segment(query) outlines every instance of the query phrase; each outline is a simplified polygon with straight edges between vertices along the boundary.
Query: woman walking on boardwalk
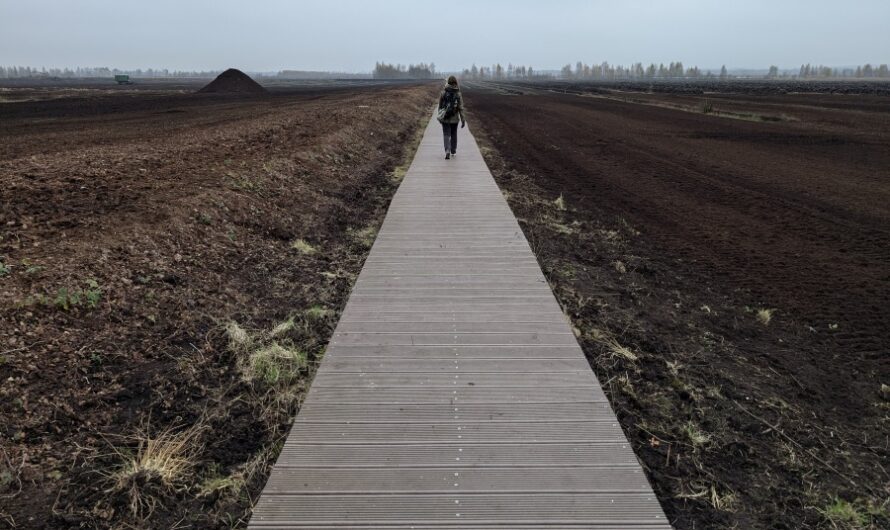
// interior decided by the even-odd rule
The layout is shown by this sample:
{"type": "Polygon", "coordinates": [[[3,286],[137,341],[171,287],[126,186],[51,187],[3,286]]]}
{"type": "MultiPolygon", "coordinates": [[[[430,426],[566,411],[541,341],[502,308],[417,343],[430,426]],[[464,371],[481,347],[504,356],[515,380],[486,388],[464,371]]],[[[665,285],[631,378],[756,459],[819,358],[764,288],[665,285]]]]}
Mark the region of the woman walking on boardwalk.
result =
{"type": "Polygon", "coordinates": [[[448,76],[447,83],[442,92],[439,99],[437,118],[442,125],[443,129],[445,153],[445,158],[449,159],[456,154],[457,142],[457,126],[459,122],[462,128],[466,126],[462,97],[456,76],[448,76]]]}

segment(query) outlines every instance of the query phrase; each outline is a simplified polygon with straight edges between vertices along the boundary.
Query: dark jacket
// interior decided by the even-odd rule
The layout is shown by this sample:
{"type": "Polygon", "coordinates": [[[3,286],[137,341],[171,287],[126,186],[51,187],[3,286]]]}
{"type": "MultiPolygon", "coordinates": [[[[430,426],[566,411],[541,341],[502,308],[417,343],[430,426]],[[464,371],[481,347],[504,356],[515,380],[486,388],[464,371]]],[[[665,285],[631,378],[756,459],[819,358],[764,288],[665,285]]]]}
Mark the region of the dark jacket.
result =
{"type": "Polygon", "coordinates": [[[457,97],[456,107],[457,111],[449,117],[443,120],[439,120],[443,123],[447,123],[456,124],[465,121],[463,102],[459,87],[452,85],[446,85],[440,95],[438,109],[441,109],[445,107],[445,96],[447,92],[456,92],[456,99],[457,97]]]}

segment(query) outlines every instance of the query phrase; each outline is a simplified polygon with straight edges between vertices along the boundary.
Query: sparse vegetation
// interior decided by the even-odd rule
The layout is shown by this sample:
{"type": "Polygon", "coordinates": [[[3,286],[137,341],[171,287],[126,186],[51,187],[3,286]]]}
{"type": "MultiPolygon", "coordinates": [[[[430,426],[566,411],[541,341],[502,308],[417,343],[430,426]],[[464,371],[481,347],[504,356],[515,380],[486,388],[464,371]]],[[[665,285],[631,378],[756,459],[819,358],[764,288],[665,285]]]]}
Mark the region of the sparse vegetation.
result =
{"type": "Polygon", "coordinates": [[[226,475],[222,473],[217,465],[212,465],[205,478],[198,486],[198,495],[204,497],[225,494],[238,494],[245,486],[245,480],[241,473],[238,473],[226,475]]]}
{"type": "Polygon", "coordinates": [[[686,439],[693,447],[698,448],[708,443],[711,439],[709,435],[701,430],[694,422],[690,421],[683,426],[683,433],[686,439]]]}
{"type": "Polygon", "coordinates": [[[840,498],[836,497],[833,501],[822,509],[820,511],[831,524],[835,528],[846,530],[863,530],[869,527],[871,522],[871,518],[869,513],[852,503],[840,498]]]}
{"type": "Polygon", "coordinates": [[[558,198],[554,200],[554,204],[558,211],[565,211],[566,209],[566,203],[563,194],[560,194],[558,198]]]}
{"type": "Polygon", "coordinates": [[[0,278],[1,278],[10,274],[10,267],[6,265],[3,261],[0,261],[0,278]]]}
{"type": "Polygon", "coordinates": [[[310,319],[315,321],[319,321],[331,315],[331,310],[318,305],[314,305],[305,311],[305,315],[310,319]]]}
{"type": "Polygon", "coordinates": [[[295,239],[291,244],[291,248],[295,249],[301,253],[306,255],[310,255],[316,253],[317,249],[312,245],[303,239],[295,239]]]}
{"type": "Polygon", "coordinates": [[[354,240],[360,243],[363,247],[370,248],[373,244],[376,238],[378,230],[376,226],[367,226],[357,230],[352,230],[350,233],[354,240]]]}
{"type": "Polygon", "coordinates": [[[97,281],[90,279],[84,281],[85,288],[76,288],[62,287],[58,288],[52,296],[48,296],[42,293],[38,293],[30,296],[23,302],[22,306],[39,306],[49,308],[54,308],[66,312],[76,308],[94,309],[98,307],[102,297],[102,290],[97,281]]]}

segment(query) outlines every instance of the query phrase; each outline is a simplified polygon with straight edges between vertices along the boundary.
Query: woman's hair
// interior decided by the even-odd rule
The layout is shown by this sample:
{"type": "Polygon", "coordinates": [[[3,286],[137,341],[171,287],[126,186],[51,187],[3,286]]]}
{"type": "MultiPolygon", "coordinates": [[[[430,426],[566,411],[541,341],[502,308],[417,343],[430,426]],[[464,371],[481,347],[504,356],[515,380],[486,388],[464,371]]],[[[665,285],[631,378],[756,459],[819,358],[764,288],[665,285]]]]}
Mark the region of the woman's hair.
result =
{"type": "Polygon", "coordinates": [[[458,84],[457,78],[453,75],[452,75],[447,78],[447,84],[457,86],[458,84]]]}

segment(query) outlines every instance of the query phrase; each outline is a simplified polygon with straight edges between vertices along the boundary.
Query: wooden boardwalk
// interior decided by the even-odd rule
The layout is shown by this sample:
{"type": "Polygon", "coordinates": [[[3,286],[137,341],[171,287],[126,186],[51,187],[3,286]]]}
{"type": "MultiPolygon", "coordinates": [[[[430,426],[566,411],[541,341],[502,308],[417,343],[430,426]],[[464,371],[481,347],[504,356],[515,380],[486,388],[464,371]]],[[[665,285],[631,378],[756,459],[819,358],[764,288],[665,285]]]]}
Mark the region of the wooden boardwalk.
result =
{"type": "Polygon", "coordinates": [[[458,158],[445,161],[439,124],[432,120],[413,163],[397,193],[356,284],[304,404],[254,511],[250,528],[523,528],[670,529],[667,521],[521,231],[466,128],[461,131],[458,158]]]}

